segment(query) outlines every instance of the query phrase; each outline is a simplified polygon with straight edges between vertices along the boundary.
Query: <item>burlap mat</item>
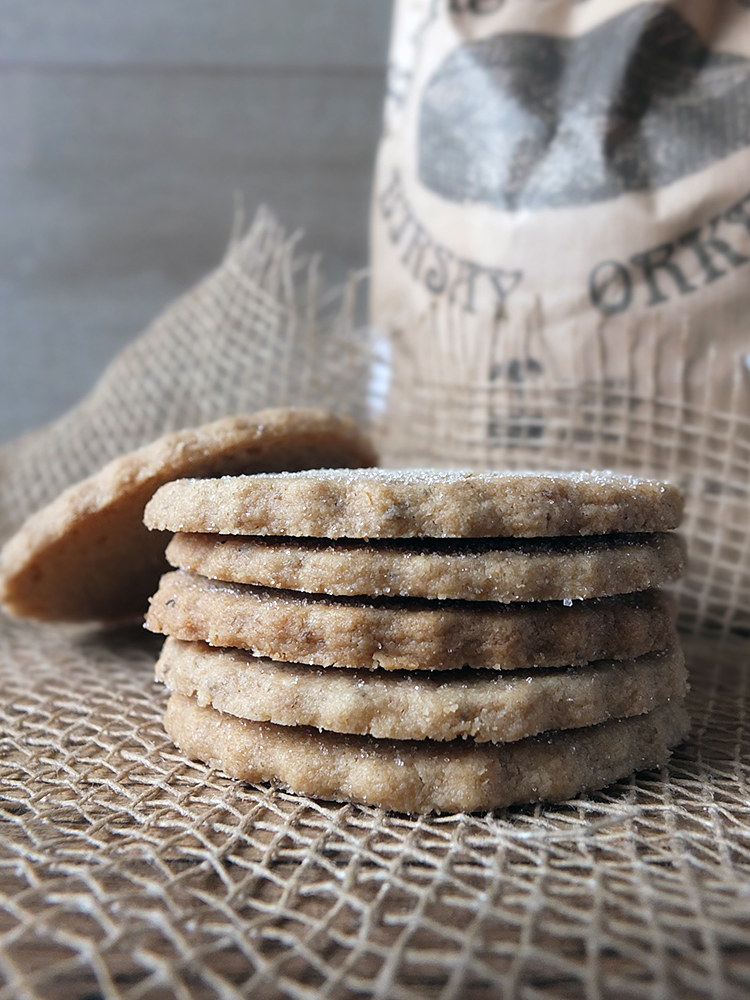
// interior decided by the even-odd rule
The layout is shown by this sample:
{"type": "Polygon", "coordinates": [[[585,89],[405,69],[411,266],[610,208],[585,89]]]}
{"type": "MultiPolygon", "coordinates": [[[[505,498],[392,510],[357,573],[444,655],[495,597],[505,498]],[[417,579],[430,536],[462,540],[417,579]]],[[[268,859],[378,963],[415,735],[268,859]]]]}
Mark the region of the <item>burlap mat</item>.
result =
{"type": "Polygon", "coordinates": [[[749,642],[689,639],[694,733],[661,772],[645,772],[597,793],[563,804],[480,815],[411,819],[370,808],[334,805],[232,781],[184,758],[166,738],[160,720],[166,698],[151,679],[158,644],[139,630],[109,632],[1,622],[0,629],[2,764],[0,999],[167,998],[452,998],[737,997],[750,994],[750,738],[747,733],[749,642]]]}
{"type": "MultiPolygon", "coordinates": [[[[604,791],[571,802],[483,815],[413,819],[368,808],[320,803],[268,788],[236,783],[184,758],[161,729],[164,694],[151,680],[159,642],[139,629],[108,631],[11,622],[0,615],[0,894],[0,1000],[157,1000],[199,998],[457,998],[736,997],[750,995],[750,805],[747,776],[750,742],[746,729],[750,640],[685,636],[692,674],[693,735],[661,772],[641,773],[604,791]]],[[[371,376],[369,335],[356,326],[356,284],[327,299],[318,292],[314,261],[300,269],[291,242],[264,213],[245,239],[234,242],[222,267],[164,315],[113,364],[91,396],[56,424],[0,451],[0,538],[64,486],[117,454],[170,429],[265,405],[316,403],[365,419],[368,395],[381,398],[384,382],[371,376]]],[[[434,395],[420,410],[423,385],[415,382],[413,401],[425,419],[403,424],[398,406],[391,413],[392,444],[446,463],[461,455],[478,464],[462,422],[434,423],[434,395]]],[[[714,553],[723,506],[699,526],[714,553]]],[[[563,416],[559,427],[577,427],[578,411],[563,416]]],[[[712,455],[711,436],[704,436],[700,454],[712,455]]],[[[492,418],[499,428],[516,426],[501,415],[492,418]]]]}

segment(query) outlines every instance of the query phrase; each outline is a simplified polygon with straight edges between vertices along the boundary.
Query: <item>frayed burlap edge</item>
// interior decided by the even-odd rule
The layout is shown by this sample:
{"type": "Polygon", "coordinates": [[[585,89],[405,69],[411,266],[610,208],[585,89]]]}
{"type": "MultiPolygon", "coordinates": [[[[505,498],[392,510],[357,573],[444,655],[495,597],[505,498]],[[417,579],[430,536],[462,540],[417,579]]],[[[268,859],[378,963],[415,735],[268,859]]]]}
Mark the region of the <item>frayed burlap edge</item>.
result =
{"type": "Polygon", "coordinates": [[[361,314],[361,278],[355,274],[342,289],[330,291],[321,286],[319,260],[299,254],[299,234],[288,236],[268,210],[260,209],[246,236],[233,238],[222,265],[170,307],[110,364],[90,394],[59,420],[0,449],[0,542],[11,534],[31,512],[47,503],[66,487],[96,471],[114,457],[146,443],[167,432],[208,422],[225,415],[284,405],[319,405],[366,422],[369,369],[369,332],[356,318],[361,314]]]}

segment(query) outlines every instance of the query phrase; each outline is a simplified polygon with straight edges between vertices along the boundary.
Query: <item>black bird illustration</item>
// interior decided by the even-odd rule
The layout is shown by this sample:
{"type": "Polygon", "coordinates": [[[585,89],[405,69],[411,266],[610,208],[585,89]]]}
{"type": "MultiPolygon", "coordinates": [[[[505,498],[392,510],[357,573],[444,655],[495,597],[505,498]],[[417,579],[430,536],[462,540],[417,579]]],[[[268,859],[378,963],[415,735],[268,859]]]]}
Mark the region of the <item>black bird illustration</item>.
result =
{"type": "Polygon", "coordinates": [[[484,203],[509,211],[583,205],[615,198],[625,193],[661,188],[698,171],[750,144],[750,60],[740,55],[712,52],[695,30],[675,9],[660,4],[643,3],[575,39],[527,32],[505,33],[462,45],[447,58],[430,79],[422,95],[419,117],[419,176],[424,186],[451,201],[484,203]]]}

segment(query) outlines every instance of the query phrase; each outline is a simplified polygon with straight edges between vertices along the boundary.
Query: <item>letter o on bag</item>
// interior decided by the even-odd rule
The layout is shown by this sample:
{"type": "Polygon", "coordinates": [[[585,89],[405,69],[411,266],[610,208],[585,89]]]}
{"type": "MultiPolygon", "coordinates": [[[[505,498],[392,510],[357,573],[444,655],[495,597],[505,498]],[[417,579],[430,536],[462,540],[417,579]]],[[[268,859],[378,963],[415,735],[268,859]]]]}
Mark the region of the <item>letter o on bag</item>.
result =
{"type": "Polygon", "coordinates": [[[590,295],[593,303],[605,316],[615,315],[628,309],[632,301],[632,279],[626,267],[618,261],[610,260],[601,263],[592,271],[589,282],[590,295]]]}

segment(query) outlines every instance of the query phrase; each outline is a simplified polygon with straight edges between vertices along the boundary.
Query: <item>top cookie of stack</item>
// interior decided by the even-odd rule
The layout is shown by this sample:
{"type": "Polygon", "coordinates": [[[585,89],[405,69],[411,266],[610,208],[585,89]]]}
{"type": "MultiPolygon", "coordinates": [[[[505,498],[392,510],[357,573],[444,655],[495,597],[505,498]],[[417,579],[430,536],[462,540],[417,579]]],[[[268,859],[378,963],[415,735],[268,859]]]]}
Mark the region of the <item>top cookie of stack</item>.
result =
{"type": "Polygon", "coordinates": [[[479,809],[542,798],[559,798],[609,783],[637,767],[661,764],[688,728],[682,702],[687,684],[668,600],[654,588],[682,571],[683,551],[672,531],[682,516],[682,495],[670,484],[611,474],[476,473],[366,469],[286,473],[171,482],[159,490],[145,509],[147,527],[177,532],[166,554],[178,571],[165,576],[148,612],[147,627],[169,635],[156,673],[174,691],[165,722],[170,733],[188,752],[248,780],[271,780],[322,797],[369,802],[404,811],[479,809]]]}

